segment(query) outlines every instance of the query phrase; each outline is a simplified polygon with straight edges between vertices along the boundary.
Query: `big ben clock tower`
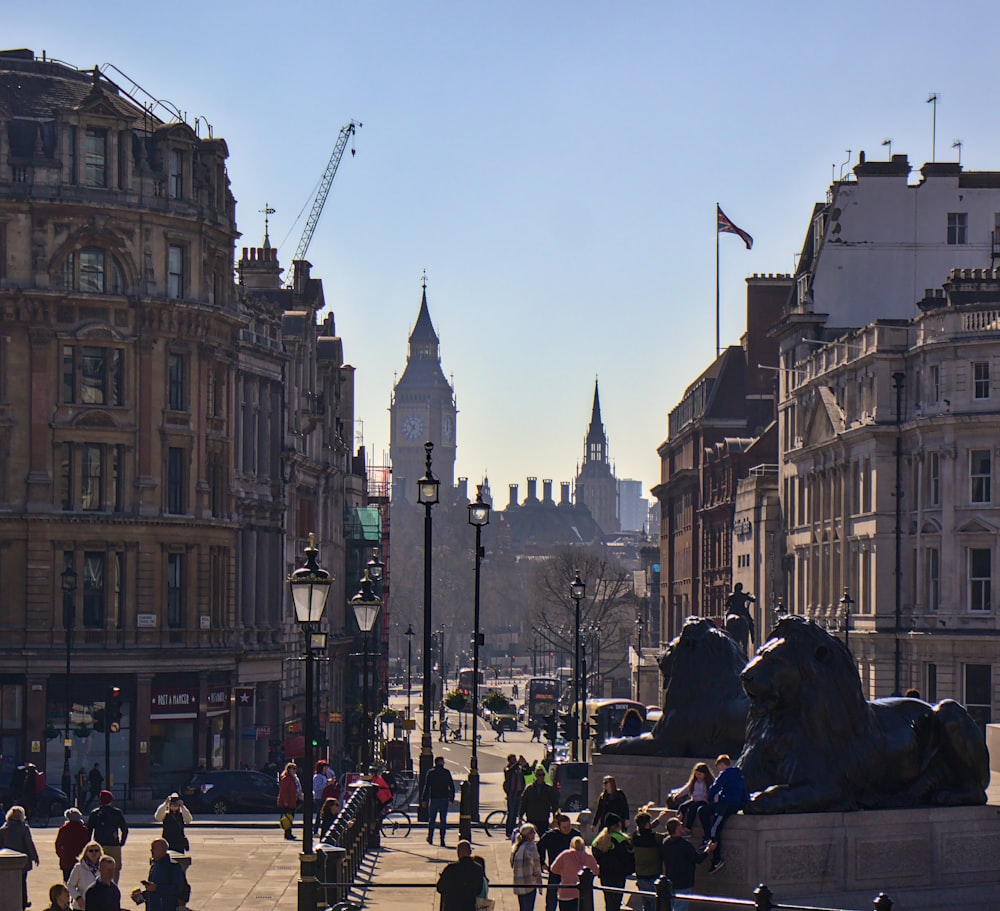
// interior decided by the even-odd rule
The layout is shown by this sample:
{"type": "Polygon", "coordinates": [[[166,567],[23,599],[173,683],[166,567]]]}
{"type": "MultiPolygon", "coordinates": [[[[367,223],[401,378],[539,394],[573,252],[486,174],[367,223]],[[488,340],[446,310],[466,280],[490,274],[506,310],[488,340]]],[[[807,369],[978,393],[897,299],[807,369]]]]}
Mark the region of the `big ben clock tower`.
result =
{"type": "Polygon", "coordinates": [[[456,409],[453,389],[444,374],[441,365],[438,337],[434,329],[428,310],[425,277],[422,281],[422,299],[417,319],[409,338],[409,349],[405,370],[393,389],[390,411],[390,453],[393,483],[393,497],[416,501],[416,483],[425,471],[425,441],[434,442],[432,470],[441,483],[442,492],[453,488],[456,451],[456,409]]]}

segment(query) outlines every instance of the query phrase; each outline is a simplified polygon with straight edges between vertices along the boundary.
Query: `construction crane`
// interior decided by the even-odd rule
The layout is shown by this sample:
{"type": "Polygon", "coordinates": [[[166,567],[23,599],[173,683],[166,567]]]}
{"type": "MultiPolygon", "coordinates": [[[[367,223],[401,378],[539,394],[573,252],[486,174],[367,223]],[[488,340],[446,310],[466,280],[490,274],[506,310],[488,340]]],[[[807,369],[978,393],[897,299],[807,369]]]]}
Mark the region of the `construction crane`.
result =
{"type": "MultiPolygon", "coordinates": [[[[312,208],[297,247],[292,262],[304,259],[326,202],[330,189],[349,138],[355,134],[356,130],[362,128],[362,123],[351,120],[341,128],[338,138],[322,178],[313,203],[312,208]]],[[[351,155],[355,155],[355,150],[352,146],[351,155]]]]}

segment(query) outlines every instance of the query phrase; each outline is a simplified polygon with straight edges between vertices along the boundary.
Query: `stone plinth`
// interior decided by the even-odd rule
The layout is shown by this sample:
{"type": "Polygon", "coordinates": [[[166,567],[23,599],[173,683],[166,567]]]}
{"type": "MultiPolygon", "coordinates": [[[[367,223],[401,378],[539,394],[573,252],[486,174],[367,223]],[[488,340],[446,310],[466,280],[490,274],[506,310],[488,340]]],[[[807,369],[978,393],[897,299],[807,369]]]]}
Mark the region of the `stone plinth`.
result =
{"type": "Polygon", "coordinates": [[[0,911],[22,911],[22,881],[23,871],[28,861],[27,855],[4,847],[0,852],[0,911]]]}
{"type": "MultiPolygon", "coordinates": [[[[715,874],[709,874],[707,861],[698,868],[696,891],[701,894],[750,899],[757,884],[766,883],[778,903],[868,909],[879,892],[884,892],[894,901],[894,910],[960,908],[964,911],[995,911],[1000,905],[1000,806],[981,806],[755,816],[739,815],[728,819],[723,833],[725,866],[715,874]]],[[[612,774],[628,798],[631,811],[649,801],[662,806],[669,791],[685,783],[694,764],[707,759],[602,755],[593,757],[590,776],[590,807],[595,806],[604,774],[612,774]]]]}

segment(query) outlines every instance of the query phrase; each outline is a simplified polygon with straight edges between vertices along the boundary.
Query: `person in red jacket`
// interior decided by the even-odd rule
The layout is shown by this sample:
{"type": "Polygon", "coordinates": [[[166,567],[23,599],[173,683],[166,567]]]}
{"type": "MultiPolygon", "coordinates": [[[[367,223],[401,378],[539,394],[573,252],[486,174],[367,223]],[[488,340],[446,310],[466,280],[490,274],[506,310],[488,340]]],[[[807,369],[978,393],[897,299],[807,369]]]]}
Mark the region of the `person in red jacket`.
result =
{"type": "Polygon", "coordinates": [[[71,807],[64,812],[65,821],[60,827],[55,838],[55,850],[59,859],[59,864],[63,874],[63,881],[67,881],[70,874],[85,846],[90,840],[89,831],[83,820],[82,813],[75,807],[71,807]]]}
{"type": "Polygon", "coordinates": [[[297,774],[297,765],[293,762],[289,762],[286,766],[279,779],[279,791],[277,799],[277,806],[281,812],[280,825],[284,831],[286,840],[294,840],[295,837],[292,833],[292,824],[295,810],[303,797],[303,790],[297,774]]]}

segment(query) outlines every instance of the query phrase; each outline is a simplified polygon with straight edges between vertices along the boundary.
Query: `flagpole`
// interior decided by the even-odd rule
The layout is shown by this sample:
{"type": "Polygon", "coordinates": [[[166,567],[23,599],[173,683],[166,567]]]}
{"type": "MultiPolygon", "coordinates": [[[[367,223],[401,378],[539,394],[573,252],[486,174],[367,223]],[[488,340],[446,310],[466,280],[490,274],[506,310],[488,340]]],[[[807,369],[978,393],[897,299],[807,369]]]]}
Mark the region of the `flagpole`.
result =
{"type": "Polygon", "coordinates": [[[720,344],[720,279],[719,256],[719,231],[718,227],[719,217],[719,205],[717,202],[716,225],[716,229],[715,233],[716,241],[716,276],[716,357],[718,357],[721,351],[720,344]]]}

